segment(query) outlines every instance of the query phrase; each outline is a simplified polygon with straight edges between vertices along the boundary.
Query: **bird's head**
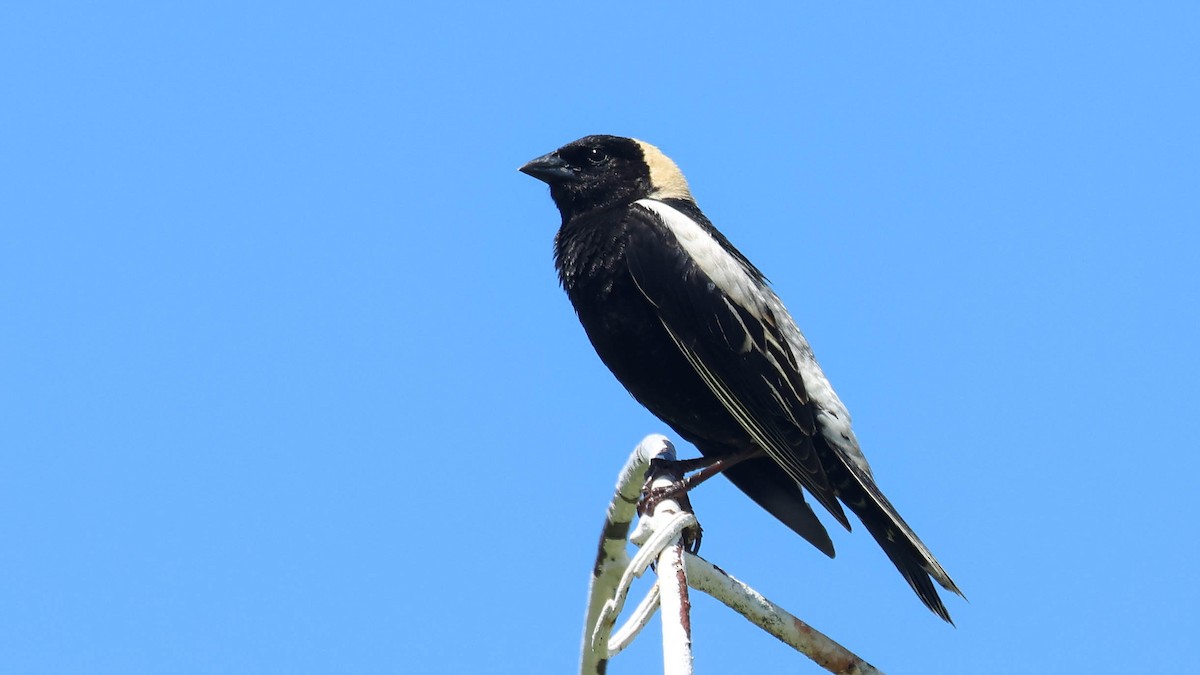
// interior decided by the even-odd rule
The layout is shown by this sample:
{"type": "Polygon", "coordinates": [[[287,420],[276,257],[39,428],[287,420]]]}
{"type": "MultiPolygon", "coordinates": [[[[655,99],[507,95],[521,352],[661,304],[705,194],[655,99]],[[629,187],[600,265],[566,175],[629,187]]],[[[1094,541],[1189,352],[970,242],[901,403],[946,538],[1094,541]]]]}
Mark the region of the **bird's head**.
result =
{"type": "Polygon", "coordinates": [[[643,198],[666,199],[692,199],[686,180],[674,162],[653,145],[635,139],[606,135],[593,135],[579,139],[525,164],[519,170],[548,184],[565,223],[571,216],[630,203],[643,198]]]}

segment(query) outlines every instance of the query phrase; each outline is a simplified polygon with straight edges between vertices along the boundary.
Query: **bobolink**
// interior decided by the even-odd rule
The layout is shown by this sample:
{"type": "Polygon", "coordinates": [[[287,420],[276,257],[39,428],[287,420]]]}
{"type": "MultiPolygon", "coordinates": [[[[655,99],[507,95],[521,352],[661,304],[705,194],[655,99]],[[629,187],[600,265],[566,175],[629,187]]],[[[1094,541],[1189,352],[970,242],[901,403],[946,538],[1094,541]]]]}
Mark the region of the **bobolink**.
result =
{"type": "Polygon", "coordinates": [[[928,608],[947,621],[951,619],[930,579],[961,595],[954,582],[878,488],[851,428],[850,416],[817,363],[807,341],[760,271],[713,226],[696,204],[680,169],[655,146],[629,138],[595,135],[572,142],[523,166],[521,171],[547,183],[563,220],[553,250],[560,280],[597,354],[633,397],[709,458],[742,458],[722,473],[759,505],[831,558],[834,544],[804,498],[803,487],[847,529],[851,528],[841,504],[855,513],[928,608]]]}

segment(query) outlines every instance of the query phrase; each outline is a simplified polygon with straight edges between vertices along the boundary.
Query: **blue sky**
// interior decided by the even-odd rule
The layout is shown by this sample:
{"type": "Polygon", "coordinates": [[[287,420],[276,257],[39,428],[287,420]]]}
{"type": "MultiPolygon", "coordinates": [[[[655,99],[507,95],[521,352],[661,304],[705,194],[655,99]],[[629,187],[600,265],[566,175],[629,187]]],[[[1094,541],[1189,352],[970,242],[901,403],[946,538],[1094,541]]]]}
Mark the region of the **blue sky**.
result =
{"type": "MultiPolygon", "coordinates": [[[[549,249],[559,219],[543,186],[515,171],[525,161],[590,132],[637,136],[658,145],[681,164],[703,209],[774,282],[848,406],[881,485],[971,599],[948,601],[956,630],[927,613],[864,531],[832,532],[840,555],[830,562],[721,481],[706,485],[692,498],[706,531],[703,554],[891,673],[1154,672],[1197,660],[1196,459],[1200,146],[1200,10],[1194,2],[1143,5],[944,3],[913,6],[777,3],[730,12],[718,3],[409,3],[35,3],[8,6],[0,23],[0,514],[0,671],[14,673],[563,673],[575,669],[588,573],[608,493],[627,452],[647,433],[670,430],[637,406],[597,361],[555,281],[549,249]]],[[[820,671],[703,598],[694,617],[698,672],[820,671]]],[[[655,672],[659,640],[650,634],[613,663],[612,673],[655,672]]]]}

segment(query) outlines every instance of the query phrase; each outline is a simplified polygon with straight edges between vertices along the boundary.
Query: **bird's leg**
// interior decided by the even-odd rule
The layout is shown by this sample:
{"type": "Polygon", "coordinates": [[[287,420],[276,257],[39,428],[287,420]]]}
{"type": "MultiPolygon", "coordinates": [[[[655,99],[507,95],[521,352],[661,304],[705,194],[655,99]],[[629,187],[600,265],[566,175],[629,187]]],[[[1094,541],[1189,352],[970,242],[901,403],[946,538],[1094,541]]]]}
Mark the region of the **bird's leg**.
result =
{"type": "MultiPolygon", "coordinates": [[[[655,459],[651,460],[638,509],[639,515],[651,513],[656,505],[664,499],[672,498],[679,502],[681,507],[690,512],[691,506],[687,496],[688,491],[716,475],[743,461],[760,455],[762,451],[758,448],[751,448],[737,453],[715,457],[703,457],[687,460],[675,460],[655,459]],[[666,486],[652,487],[653,482],[664,472],[669,472],[681,478],[666,486]]],[[[698,551],[700,536],[698,532],[688,547],[694,553],[698,551]]]]}
{"type": "Polygon", "coordinates": [[[692,460],[685,460],[680,463],[697,463],[694,467],[683,468],[680,473],[696,472],[681,481],[681,490],[686,492],[705,481],[743,461],[761,455],[762,451],[758,447],[753,447],[734,454],[720,456],[714,460],[707,458],[700,458],[692,460]]]}

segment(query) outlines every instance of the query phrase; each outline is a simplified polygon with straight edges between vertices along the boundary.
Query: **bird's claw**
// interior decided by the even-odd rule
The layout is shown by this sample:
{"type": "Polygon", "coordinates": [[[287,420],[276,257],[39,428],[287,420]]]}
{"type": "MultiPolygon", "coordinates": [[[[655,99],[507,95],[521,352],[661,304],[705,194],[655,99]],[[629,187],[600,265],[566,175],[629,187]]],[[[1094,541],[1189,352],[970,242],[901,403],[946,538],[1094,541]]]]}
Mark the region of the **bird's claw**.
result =
{"type": "MultiPolygon", "coordinates": [[[[677,462],[670,460],[656,458],[651,461],[637,507],[637,512],[640,517],[653,514],[660,503],[669,499],[674,500],[683,512],[694,513],[688,497],[688,484],[677,476],[678,472],[675,466],[677,462]],[[666,474],[671,477],[671,483],[664,485],[653,485],[666,474]]],[[[702,529],[698,523],[693,527],[689,528],[682,533],[682,542],[686,550],[694,554],[698,553],[702,537],[702,529]]]]}

